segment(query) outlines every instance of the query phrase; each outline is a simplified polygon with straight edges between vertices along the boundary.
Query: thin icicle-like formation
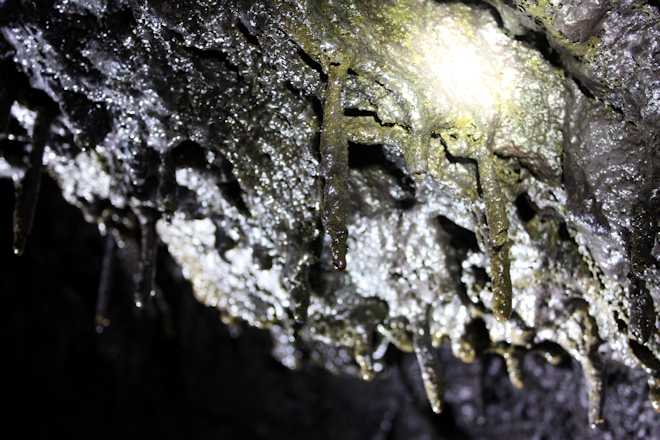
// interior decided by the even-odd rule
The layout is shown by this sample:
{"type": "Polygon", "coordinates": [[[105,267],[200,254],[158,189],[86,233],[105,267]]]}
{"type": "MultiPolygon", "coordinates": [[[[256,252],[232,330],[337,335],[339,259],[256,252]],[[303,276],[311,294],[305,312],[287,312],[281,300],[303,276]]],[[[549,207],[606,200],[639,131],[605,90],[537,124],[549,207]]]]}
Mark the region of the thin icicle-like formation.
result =
{"type": "Polygon", "coordinates": [[[359,336],[354,345],[354,350],[356,361],[360,367],[360,372],[363,379],[368,380],[372,379],[375,373],[374,368],[374,347],[373,332],[365,332],[359,336]]]}
{"type": "Polygon", "coordinates": [[[505,362],[507,370],[511,383],[517,388],[522,388],[524,384],[524,376],[523,372],[524,358],[527,351],[524,347],[519,346],[502,342],[501,342],[489,350],[502,356],[505,362]]]}
{"type": "Polygon", "coordinates": [[[655,324],[656,318],[653,300],[648,289],[647,289],[645,280],[633,276],[629,288],[628,297],[630,312],[630,332],[639,342],[643,344],[647,342],[655,328],[655,324]]]}
{"type": "Polygon", "coordinates": [[[331,238],[333,263],[336,270],[344,270],[346,266],[347,239],[348,235],[347,220],[350,203],[348,191],[348,141],[343,125],[343,114],[344,110],[341,101],[341,95],[348,68],[345,64],[330,65],[324,107],[323,126],[320,142],[321,164],[321,174],[325,181],[323,193],[323,220],[324,226],[331,238]]]}
{"type": "Polygon", "coordinates": [[[488,157],[484,155],[477,160],[479,175],[479,179],[486,207],[486,214],[488,222],[489,232],[492,247],[499,248],[504,245],[508,238],[508,232],[509,224],[505,209],[506,204],[506,200],[502,192],[501,186],[495,170],[494,157],[488,157]]]}
{"type": "Polygon", "coordinates": [[[598,359],[592,356],[587,362],[583,362],[583,366],[585,370],[585,375],[587,379],[587,389],[589,405],[588,412],[588,417],[590,425],[594,427],[599,424],[603,423],[602,413],[603,413],[604,394],[603,383],[604,372],[602,362],[598,359]]]}
{"type": "Polygon", "coordinates": [[[109,298],[109,292],[111,285],[115,254],[115,243],[112,234],[107,234],[105,238],[105,246],[101,269],[95,312],[95,321],[97,333],[101,333],[110,323],[107,317],[107,309],[109,298]]]}
{"type": "Polygon", "coordinates": [[[438,413],[442,412],[445,387],[444,373],[436,351],[432,343],[432,337],[430,333],[429,324],[427,319],[423,319],[420,323],[413,323],[413,345],[420,369],[426,393],[430,404],[434,412],[438,413]]]}
{"type": "Polygon", "coordinates": [[[490,259],[491,277],[493,293],[493,314],[499,322],[504,322],[508,320],[512,311],[512,287],[510,275],[509,245],[505,244],[499,247],[493,246],[489,247],[488,254],[490,259]]]}
{"type": "Polygon", "coordinates": [[[490,150],[494,140],[494,136],[500,121],[496,118],[491,124],[491,129],[485,142],[475,145],[469,156],[477,161],[479,180],[483,199],[486,207],[485,212],[488,225],[489,238],[486,243],[487,251],[490,261],[493,296],[493,313],[498,322],[506,322],[510,317],[512,310],[512,286],[510,276],[509,240],[508,236],[509,224],[506,211],[506,198],[503,192],[502,185],[496,171],[496,158],[490,150]]]}
{"type": "Polygon", "coordinates": [[[602,342],[598,334],[598,329],[596,321],[589,313],[588,308],[588,304],[582,300],[575,300],[569,307],[574,309],[571,319],[582,328],[585,336],[582,341],[577,341],[567,347],[570,354],[580,361],[583,368],[586,379],[589,406],[588,407],[588,416],[590,425],[594,426],[603,422],[602,413],[603,415],[604,392],[603,381],[605,373],[604,365],[599,352],[599,347],[602,342]]]}
{"type": "Polygon", "coordinates": [[[156,222],[159,217],[159,212],[153,209],[143,207],[136,210],[136,214],[139,220],[141,233],[140,256],[140,262],[137,276],[138,276],[135,293],[135,303],[138,308],[142,308],[145,304],[147,300],[155,295],[155,288],[154,290],[158,235],[156,231],[156,222]]]}
{"type": "MultiPolygon", "coordinates": [[[[654,236],[660,228],[657,217],[659,213],[653,213],[636,206],[636,214],[633,218],[632,225],[632,248],[630,252],[631,267],[632,271],[630,285],[628,289],[628,297],[630,313],[630,333],[642,344],[646,343],[655,329],[656,316],[654,303],[646,284],[646,273],[649,266],[649,262],[655,240],[654,236]]],[[[660,208],[655,210],[660,211],[660,208]]]]}
{"type": "Polygon", "coordinates": [[[41,183],[43,164],[43,156],[46,144],[50,135],[50,129],[53,118],[53,114],[45,109],[41,109],[36,118],[33,129],[32,140],[32,149],[29,155],[30,165],[23,178],[18,185],[16,196],[13,219],[14,241],[14,253],[18,255],[22,254],[25,248],[26,242],[32,228],[41,183]]]}
{"type": "Polygon", "coordinates": [[[660,412],[660,379],[657,375],[651,374],[648,379],[649,391],[648,397],[652,407],[656,412],[660,412]]]}

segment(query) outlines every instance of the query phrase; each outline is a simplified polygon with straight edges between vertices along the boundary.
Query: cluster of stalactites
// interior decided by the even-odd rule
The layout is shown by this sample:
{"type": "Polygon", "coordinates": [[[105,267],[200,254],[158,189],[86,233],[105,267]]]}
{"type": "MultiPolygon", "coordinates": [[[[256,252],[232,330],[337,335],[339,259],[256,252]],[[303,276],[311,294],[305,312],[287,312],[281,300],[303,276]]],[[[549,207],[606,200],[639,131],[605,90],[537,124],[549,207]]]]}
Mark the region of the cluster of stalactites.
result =
{"type": "MultiPolygon", "coordinates": [[[[388,135],[376,123],[360,121],[348,121],[352,117],[345,116],[342,104],[342,92],[349,68],[347,64],[330,64],[328,71],[328,79],[324,102],[323,125],[320,138],[321,174],[324,180],[322,222],[331,240],[333,265],[336,270],[344,270],[346,266],[348,223],[350,204],[348,185],[348,142],[356,135],[352,130],[366,131],[369,143],[387,142],[388,135]]],[[[486,208],[485,214],[489,233],[485,239],[491,264],[491,275],[493,294],[493,314],[498,321],[504,322],[509,319],[512,309],[512,289],[509,271],[508,221],[505,209],[505,199],[495,169],[495,159],[492,153],[487,153],[487,145],[482,145],[471,158],[477,161],[481,192],[486,208]]],[[[427,395],[434,411],[441,412],[444,381],[441,365],[434,349],[427,319],[422,319],[423,324],[413,326],[413,347],[420,366],[427,395]]],[[[409,173],[414,181],[419,182],[426,176],[428,166],[425,149],[415,148],[414,150],[403,147],[403,153],[409,173]]]]}
{"type": "MultiPolygon", "coordinates": [[[[41,96],[34,97],[32,93],[27,93],[27,96],[15,96],[16,102],[23,102],[37,114],[31,129],[31,148],[28,155],[27,168],[21,178],[16,181],[16,198],[13,213],[14,254],[23,255],[33,225],[44,169],[44,155],[47,145],[51,139],[53,125],[59,115],[58,109],[48,98],[41,96]]],[[[160,216],[159,210],[151,206],[151,201],[143,203],[137,202],[131,210],[138,223],[139,238],[134,239],[139,254],[135,282],[134,300],[137,308],[142,309],[147,301],[155,301],[159,310],[168,316],[167,306],[155,286],[155,277],[158,237],[155,225],[160,216]]],[[[112,230],[111,224],[106,224],[101,214],[102,231],[108,233],[107,243],[103,260],[96,310],[97,331],[101,332],[109,323],[106,313],[109,285],[112,269],[113,256],[115,252],[115,236],[107,231],[112,230]]],[[[0,132],[5,134],[7,127],[2,126],[0,132]]],[[[4,104],[10,104],[15,101],[9,98],[4,104]]],[[[2,120],[10,119],[1,116],[2,120]]]]}
{"type": "MultiPolygon", "coordinates": [[[[358,119],[352,123],[347,120],[352,118],[345,116],[342,104],[342,92],[349,68],[347,63],[331,65],[328,70],[328,81],[325,95],[323,121],[320,144],[321,162],[321,175],[324,179],[323,202],[323,226],[331,238],[333,263],[336,270],[343,270],[346,266],[348,223],[350,204],[348,188],[348,140],[356,136],[355,131],[366,132],[367,143],[381,143],[390,141],[391,134],[387,135],[377,123],[366,123],[358,119]]],[[[469,157],[477,162],[480,188],[485,207],[485,216],[489,233],[484,241],[491,264],[491,275],[493,295],[493,314],[498,321],[504,322],[509,319],[512,309],[512,289],[509,271],[509,251],[508,232],[509,224],[505,208],[506,201],[496,170],[496,159],[488,147],[492,141],[492,133],[485,141],[473,148],[469,157]]],[[[428,167],[426,149],[418,147],[417,143],[403,143],[401,149],[412,180],[419,182],[425,177],[428,167]]]]}

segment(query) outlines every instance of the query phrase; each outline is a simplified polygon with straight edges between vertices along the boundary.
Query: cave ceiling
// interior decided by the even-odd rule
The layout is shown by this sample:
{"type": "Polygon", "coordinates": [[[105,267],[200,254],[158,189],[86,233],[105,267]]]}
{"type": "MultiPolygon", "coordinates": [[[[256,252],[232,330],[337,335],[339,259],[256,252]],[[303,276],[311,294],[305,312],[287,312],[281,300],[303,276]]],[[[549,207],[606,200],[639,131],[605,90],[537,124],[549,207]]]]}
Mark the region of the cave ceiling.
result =
{"type": "MultiPolygon", "coordinates": [[[[388,372],[387,349],[414,353],[431,409],[440,413],[448,380],[438,348],[443,345],[466,364],[490,353],[503,356],[512,385],[523,387],[525,355],[535,351],[553,362],[570,355],[584,372],[589,424],[602,423],[607,370],[613,364],[646,374],[650,409],[660,410],[660,337],[657,318],[660,299],[660,16],[657,5],[636,1],[495,0],[488,2],[301,0],[179,2],[111,0],[33,2],[5,0],[1,4],[0,175],[15,182],[14,243],[17,254],[30,247],[30,230],[43,173],[56,180],[64,197],[110,238],[134,272],[133,299],[138,311],[157,301],[156,252],[165,245],[203,304],[219,309],[224,323],[267,329],[273,337],[273,357],[293,370],[305,363],[368,380],[388,372]],[[339,346],[349,351],[349,357],[337,355],[339,346]]],[[[108,325],[102,307],[97,313],[97,326],[108,325]]]]}

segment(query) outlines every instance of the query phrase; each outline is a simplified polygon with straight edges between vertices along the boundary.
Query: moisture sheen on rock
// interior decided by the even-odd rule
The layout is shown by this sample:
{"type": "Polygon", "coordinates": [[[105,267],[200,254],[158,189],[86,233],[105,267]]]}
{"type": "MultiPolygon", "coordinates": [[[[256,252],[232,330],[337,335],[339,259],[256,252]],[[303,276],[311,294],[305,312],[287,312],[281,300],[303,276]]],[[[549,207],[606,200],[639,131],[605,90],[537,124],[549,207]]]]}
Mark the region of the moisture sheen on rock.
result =
{"type": "MultiPolygon", "coordinates": [[[[589,3],[516,1],[485,4],[424,1],[311,0],[193,2],[183,7],[172,1],[55,1],[53,8],[7,0],[0,7],[2,73],[29,79],[29,85],[0,89],[1,142],[22,144],[20,149],[2,149],[1,176],[14,178],[19,193],[35,194],[42,166],[59,182],[63,195],[119,243],[137,249],[135,303],[139,307],[156,296],[154,258],[158,240],[162,240],[193,285],[199,301],[222,310],[223,320],[271,330],[275,357],[292,369],[305,359],[334,371],[370,378],[387,371],[386,346],[415,353],[433,411],[441,411],[446,378],[436,349],[447,340],[454,355],[468,363],[488,352],[502,355],[515,386],[524,385],[522,362],[527,352],[557,353],[565,350],[583,366],[591,425],[603,420],[604,382],[609,364],[646,370],[651,402],[644,411],[659,408],[660,346],[657,318],[660,296],[660,72],[660,17],[656,7],[630,1],[589,3]],[[352,350],[354,363],[338,359],[337,346],[352,350]]],[[[16,229],[23,238],[35,201],[26,196],[16,205],[16,229]]]]}

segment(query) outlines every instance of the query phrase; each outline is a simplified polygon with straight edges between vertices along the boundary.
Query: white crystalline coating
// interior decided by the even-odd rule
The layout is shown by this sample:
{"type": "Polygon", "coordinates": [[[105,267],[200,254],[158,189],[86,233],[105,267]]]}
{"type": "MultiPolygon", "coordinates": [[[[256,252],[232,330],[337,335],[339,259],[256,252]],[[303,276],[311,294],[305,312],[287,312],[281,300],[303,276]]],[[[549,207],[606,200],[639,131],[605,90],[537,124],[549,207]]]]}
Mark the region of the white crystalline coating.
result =
{"type": "Polygon", "coordinates": [[[100,155],[94,151],[80,152],[72,161],[56,154],[47,148],[44,155],[44,165],[48,167],[62,189],[63,194],[69,203],[79,205],[81,198],[90,204],[96,200],[111,198],[111,189],[112,177],[105,171],[106,167],[100,155]]]}
{"type": "Polygon", "coordinates": [[[444,235],[432,218],[422,222],[418,211],[414,210],[406,212],[388,214],[399,219],[362,218],[352,225],[352,230],[362,238],[358,241],[353,242],[347,255],[347,264],[350,269],[349,275],[357,293],[364,297],[377,296],[388,303],[391,317],[404,316],[412,313],[421,315],[425,307],[444,297],[453,295],[453,288],[446,268],[444,235]],[[374,279],[380,280],[378,286],[374,286],[374,279]],[[393,224],[398,226],[397,230],[390,229],[393,224]],[[421,255],[416,249],[426,249],[421,255]]]}
{"type": "Polygon", "coordinates": [[[8,177],[4,174],[10,172],[12,169],[11,165],[8,163],[4,157],[0,157],[0,174],[4,177],[8,177]]]}
{"type": "Polygon", "coordinates": [[[513,308],[529,326],[533,327],[536,322],[536,314],[538,310],[536,293],[542,290],[544,279],[543,275],[547,273],[547,263],[544,259],[544,254],[540,249],[532,244],[529,236],[516,221],[514,228],[510,229],[510,234],[513,243],[510,250],[511,266],[510,272],[513,289],[513,308]]]}
{"type": "Polygon", "coordinates": [[[0,178],[8,178],[13,180],[15,184],[19,182],[23,179],[25,172],[19,169],[12,167],[10,163],[6,161],[5,157],[0,157],[0,178]]]}
{"type": "Polygon", "coordinates": [[[32,131],[36,120],[37,112],[33,111],[22,105],[18,102],[14,102],[10,110],[10,115],[17,120],[22,127],[27,131],[29,136],[32,136],[32,131]]]}
{"type": "Polygon", "coordinates": [[[282,287],[280,281],[280,271],[275,266],[269,270],[261,270],[254,261],[253,249],[239,246],[226,251],[221,258],[215,243],[216,226],[211,219],[188,220],[183,213],[176,213],[170,221],[159,220],[156,225],[158,233],[167,245],[169,250],[177,262],[182,266],[184,274],[192,283],[200,301],[229,311],[233,316],[241,318],[253,326],[261,326],[267,323],[287,320],[286,308],[289,302],[289,294],[282,287]]]}

